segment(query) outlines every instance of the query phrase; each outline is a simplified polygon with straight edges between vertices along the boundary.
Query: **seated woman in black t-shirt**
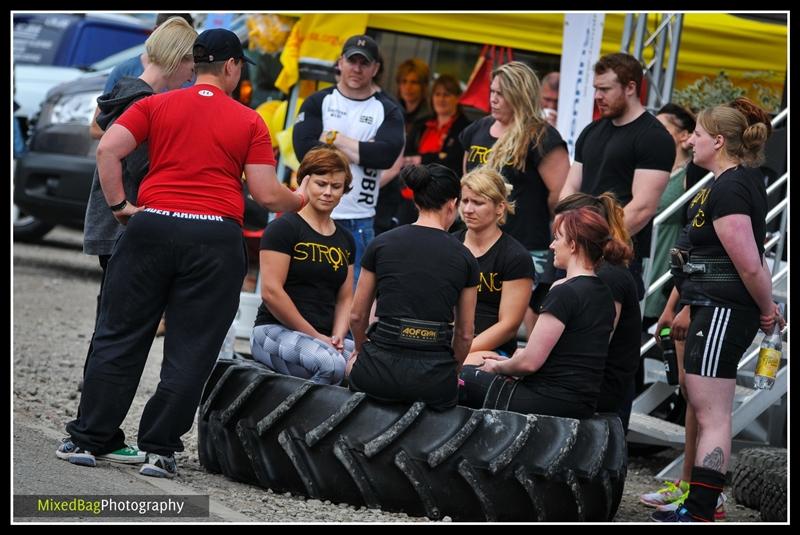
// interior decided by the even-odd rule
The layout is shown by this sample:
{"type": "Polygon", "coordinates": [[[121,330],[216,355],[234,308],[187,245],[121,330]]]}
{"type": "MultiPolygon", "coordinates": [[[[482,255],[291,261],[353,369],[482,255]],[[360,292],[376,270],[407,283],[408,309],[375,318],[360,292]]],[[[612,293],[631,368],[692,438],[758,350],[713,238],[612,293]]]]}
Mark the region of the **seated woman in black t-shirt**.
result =
{"type": "MultiPolygon", "coordinates": [[[[641,359],[640,354],[642,319],[637,290],[637,284],[633,276],[627,268],[627,264],[633,256],[620,258],[619,262],[601,261],[596,270],[598,277],[610,288],[614,300],[615,312],[614,331],[610,340],[604,373],[596,408],[598,412],[618,413],[624,428],[627,433],[632,403],[635,393],[635,374],[641,359]]],[[[574,193],[562,199],[555,208],[556,215],[577,208],[588,207],[595,210],[608,221],[611,236],[620,241],[631,245],[631,240],[624,223],[624,210],[612,192],[606,192],[599,196],[595,196],[583,193],[574,193]]]]}
{"type": "Polygon", "coordinates": [[[368,246],[362,261],[362,268],[353,303],[350,324],[355,343],[356,353],[349,364],[349,387],[379,400],[405,402],[424,401],[430,408],[439,409],[455,406],[458,394],[457,371],[467,355],[473,338],[475,305],[479,280],[479,268],[474,255],[446,231],[455,219],[461,190],[458,177],[452,170],[439,164],[404,167],[400,176],[411,189],[420,215],[414,224],[402,226],[379,235],[368,246]],[[376,315],[380,319],[367,330],[368,317],[377,294],[376,315]]]}
{"type": "Polygon", "coordinates": [[[516,335],[522,321],[532,293],[534,268],[532,260],[527,250],[515,239],[500,228],[505,222],[507,213],[513,213],[515,205],[507,200],[507,187],[502,175],[496,170],[486,167],[479,167],[465,175],[461,181],[462,193],[459,211],[467,229],[455,233],[458,238],[476,258],[481,269],[475,320],[475,337],[465,364],[481,365],[483,361],[481,351],[494,351],[510,357],[517,348],[516,335]]]}
{"type": "Polygon", "coordinates": [[[587,418],[594,414],[615,316],[613,297],[608,287],[596,276],[595,268],[602,257],[614,261],[631,253],[628,246],[610,236],[608,222],[595,211],[588,208],[581,208],[557,215],[553,227],[554,239],[550,246],[554,253],[554,266],[566,270],[566,277],[554,283],[543,303],[541,313],[525,348],[518,349],[510,360],[488,353],[481,368],[466,366],[461,376],[465,383],[461,402],[466,405],[575,418],[587,418]],[[508,376],[521,377],[517,381],[508,376]]]}
{"type": "Polygon", "coordinates": [[[346,339],[350,307],[352,303],[354,240],[349,231],[336,223],[330,215],[350,186],[352,176],[347,157],[335,147],[325,145],[313,149],[306,154],[298,170],[298,176],[309,177],[307,189],[308,203],[298,213],[287,213],[270,223],[264,231],[261,242],[260,263],[262,303],[259,308],[250,342],[253,358],[276,372],[299,377],[323,384],[338,384],[343,380],[346,361],[352,351],[352,342],[346,339]]]}

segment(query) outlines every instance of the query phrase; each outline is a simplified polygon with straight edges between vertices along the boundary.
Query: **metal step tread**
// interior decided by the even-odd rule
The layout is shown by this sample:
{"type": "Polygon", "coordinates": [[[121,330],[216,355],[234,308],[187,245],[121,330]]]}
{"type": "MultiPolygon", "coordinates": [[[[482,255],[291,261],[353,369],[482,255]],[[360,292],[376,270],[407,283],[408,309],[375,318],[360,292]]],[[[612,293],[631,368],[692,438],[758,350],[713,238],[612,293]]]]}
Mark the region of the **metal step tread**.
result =
{"type": "Polygon", "coordinates": [[[735,388],[735,392],[734,401],[739,402],[743,401],[753,395],[756,391],[755,389],[742,385],[737,384],[735,388]]]}
{"type": "Polygon", "coordinates": [[[685,440],[685,430],[683,426],[646,414],[634,412],[630,415],[629,430],[629,440],[634,440],[636,435],[640,435],[644,437],[649,437],[654,440],[660,442],[677,445],[684,444],[685,440]]]}

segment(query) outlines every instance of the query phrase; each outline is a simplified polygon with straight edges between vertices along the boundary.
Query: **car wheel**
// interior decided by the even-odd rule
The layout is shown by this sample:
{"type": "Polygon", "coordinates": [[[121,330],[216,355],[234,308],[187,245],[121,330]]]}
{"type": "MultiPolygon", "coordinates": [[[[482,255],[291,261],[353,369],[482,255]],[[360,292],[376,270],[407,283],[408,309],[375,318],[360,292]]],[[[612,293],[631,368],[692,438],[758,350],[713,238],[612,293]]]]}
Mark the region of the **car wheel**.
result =
{"type": "Polygon", "coordinates": [[[15,204],[13,210],[14,240],[24,242],[34,242],[39,240],[49,232],[55,226],[44,222],[26,213],[15,204]]]}

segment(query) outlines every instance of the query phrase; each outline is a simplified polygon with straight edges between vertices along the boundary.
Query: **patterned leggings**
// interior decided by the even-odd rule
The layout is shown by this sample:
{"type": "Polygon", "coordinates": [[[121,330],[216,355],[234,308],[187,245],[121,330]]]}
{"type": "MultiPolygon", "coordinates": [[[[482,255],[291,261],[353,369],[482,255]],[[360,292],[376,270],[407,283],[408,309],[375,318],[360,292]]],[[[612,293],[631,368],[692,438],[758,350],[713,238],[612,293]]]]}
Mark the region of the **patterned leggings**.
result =
{"type": "Polygon", "coordinates": [[[253,358],[278,373],[308,379],[317,384],[339,384],[343,379],[347,360],[354,349],[352,340],[344,339],[344,353],[340,353],[331,346],[306,334],[288,329],[280,324],[255,325],[250,341],[253,358]]]}

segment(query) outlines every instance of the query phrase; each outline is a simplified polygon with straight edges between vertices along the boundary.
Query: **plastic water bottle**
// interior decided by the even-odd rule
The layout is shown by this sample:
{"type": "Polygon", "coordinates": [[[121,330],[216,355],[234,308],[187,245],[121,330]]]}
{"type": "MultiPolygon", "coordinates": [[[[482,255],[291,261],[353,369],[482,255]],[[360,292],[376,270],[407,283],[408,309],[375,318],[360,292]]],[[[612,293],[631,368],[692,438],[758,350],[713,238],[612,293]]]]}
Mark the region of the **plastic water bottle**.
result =
{"type": "Polygon", "coordinates": [[[759,356],[754,379],[754,388],[759,389],[772,389],[780,363],[782,355],[782,341],[778,322],[776,322],[772,332],[765,336],[760,345],[759,356]]]}
{"type": "Polygon", "coordinates": [[[660,332],[660,342],[666,375],[668,384],[673,385],[679,384],[679,376],[678,365],[674,342],[671,338],[671,328],[665,326],[660,332]]]}
{"type": "Polygon", "coordinates": [[[225,337],[218,356],[218,359],[234,359],[234,350],[238,321],[234,319],[225,337]]]}

